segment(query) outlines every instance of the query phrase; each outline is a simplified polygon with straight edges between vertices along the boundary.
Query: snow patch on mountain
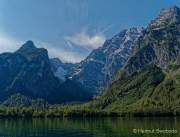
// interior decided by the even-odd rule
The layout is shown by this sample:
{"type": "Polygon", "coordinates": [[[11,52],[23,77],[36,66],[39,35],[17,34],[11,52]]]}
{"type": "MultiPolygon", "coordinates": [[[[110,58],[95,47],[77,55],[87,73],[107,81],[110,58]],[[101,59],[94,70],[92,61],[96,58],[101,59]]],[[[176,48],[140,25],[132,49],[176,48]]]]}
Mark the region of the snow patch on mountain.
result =
{"type": "Polygon", "coordinates": [[[142,28],[131,28],[122,31],[118,34],[114,36],[110,39],[105,41],[105,43],[100,47],[92,51],[88,57],[84,60],[77,64],[74,68],[70,76],[69,77],[79,82],[86,88],[92,92],[98,93],[97,92],[101,89],[107,86],[107,84],[111,81],[112,77],[124,64],[128,58],[134,48],[135,43],[140,36],[142,31],[142,28]]]}

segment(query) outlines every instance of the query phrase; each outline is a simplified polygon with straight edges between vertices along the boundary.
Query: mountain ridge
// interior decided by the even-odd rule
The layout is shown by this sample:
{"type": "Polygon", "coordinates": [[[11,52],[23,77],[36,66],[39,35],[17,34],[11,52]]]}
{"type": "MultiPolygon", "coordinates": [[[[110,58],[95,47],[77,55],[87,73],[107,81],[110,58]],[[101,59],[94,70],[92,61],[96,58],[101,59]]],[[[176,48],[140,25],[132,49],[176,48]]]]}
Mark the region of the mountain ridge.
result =
{"type": "Polygon", "coordinates": [[[69,77],[74,80],[85,86],[86,89],[94,94],[98,94],[108,85],[116,71],[122,67],[129,56],[134,47],[134,44],[137,39],[141,34],[142,29],[136,28],[132,28],[124,30],[114,36],[110,39],[105,41],[105,42],[102,47],[99,48],[92,51],[88,57],[84,60],[75,66],[74,71],[69,77]]]}
{"type": "Polygon", "coordinates": [[[161,11],[159,16],[152,22],[156,22],[158,19],[158,24],[152,26],[150,21],[150,25],[143,31],[143,35],[138,39],[136,47],[131,57],[127,61],[123,68],[116,74],[114,82],[107,88],[105,93],[101,96],[94,100],[90,104],[90,108],[94,108],[101,109],[105,111],[133,112],[147,113],[156,112],[180,111],[179,103],[180,103],[179,93],[180,89],[179,85],[180,79],[180,66],[179,62],[180,52],[180,13],[180,9],[176,7],[172,7],[172,8],[161,11]],[[164,19],[166,22],[167,18],[169,22],[164,25],[164,19]],[[159,22],[159,18],[161,19],[162,23],[159,22]],[[176,18],[173,17],[174,13],[176,18]]]}
{"type": "Polygon", "coordinates": [[[0,78],[1,76],[0,85],[0,100],[3,101],[13,94],[19,93],[25,96],[33,98],[39,98],[44,99],[49,102],[52,103],[56,103],[76,101],[82,101],[90,99],[90,95],[83,90],[80,86],[73,84],[76,82],[70,81],[64,82],[59,79],[54,74],[52,70],[52,66],[48,55],[48,51],[46,49],[42,48],[37,48],[32,41],[27,41],[26,43],[21,46],[18,50],[12,53],[6,53],[0,54],[0,78]],[[74,86],[74,88],[71,87],[74,86]]]}

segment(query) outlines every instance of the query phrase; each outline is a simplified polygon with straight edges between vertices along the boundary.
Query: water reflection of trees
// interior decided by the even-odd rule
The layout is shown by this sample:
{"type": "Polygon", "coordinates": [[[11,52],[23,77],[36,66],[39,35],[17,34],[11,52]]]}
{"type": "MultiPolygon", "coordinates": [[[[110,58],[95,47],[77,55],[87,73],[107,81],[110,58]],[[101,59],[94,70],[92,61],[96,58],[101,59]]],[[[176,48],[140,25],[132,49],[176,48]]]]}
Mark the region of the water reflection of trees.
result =
{"type": "MultiPolygon", "coordinates": [[[[178,118],[89,118],[79,119],[81,118],[69,119],[68,118],[60,119],[56,118],[52,119],[46,118],[48,119],[42,119],[36,118],[38,119],[1,119],[0,122],[0,133],[1,135],[10,136],[21,137],[38,136],[45,137],[49,135],[50,134],[58,135],[63,133],[63,135],[70,134],[84,134],[84,137],[90,136],[101,137],[119,137],[123,136],[127,137],[136,135],[132,133],[133,128],[140,129],[174,129],[178,129],[179,132],[180,130],[180,119],[178,118]]],[[[144,135],[149,137],[151,135],[144,135]]],[[[179,134],[175,136],[179,136],[180,134],[179,134]]],[[[161,136],[163,135],[158,135],[161,136]]]]}

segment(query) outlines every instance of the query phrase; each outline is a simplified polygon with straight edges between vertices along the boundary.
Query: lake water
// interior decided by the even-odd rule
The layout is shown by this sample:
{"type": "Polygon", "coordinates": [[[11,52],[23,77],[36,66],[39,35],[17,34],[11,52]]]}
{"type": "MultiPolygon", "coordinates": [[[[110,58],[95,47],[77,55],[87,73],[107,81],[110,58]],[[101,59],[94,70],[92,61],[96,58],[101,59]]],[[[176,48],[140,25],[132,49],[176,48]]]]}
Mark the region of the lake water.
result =
{"type": "Polygon", "coordinates": [[[0,119],[0,137],[180,137],[180,118],[86,118],[82,119],[82,118],[71,119],[69,118],[59,119],[53,118],[55,119],[0,119]]]}

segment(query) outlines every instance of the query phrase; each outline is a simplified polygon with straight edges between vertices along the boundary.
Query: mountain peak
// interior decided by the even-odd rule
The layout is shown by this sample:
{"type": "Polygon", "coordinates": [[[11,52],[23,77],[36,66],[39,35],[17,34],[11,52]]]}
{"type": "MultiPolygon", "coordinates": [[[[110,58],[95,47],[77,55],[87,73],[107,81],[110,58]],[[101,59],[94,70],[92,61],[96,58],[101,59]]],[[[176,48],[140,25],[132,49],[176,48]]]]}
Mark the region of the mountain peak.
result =
{"type": "Polygon", "coordinates": [[[180,9],[176,6],[172,6],[172,7],[165,9],[161,10],[159,16],[153,20],[152,21],[149,26],[151,27],[149,28],[158,28],[166,26],[169,24],[175,23],[179,23],[180,21],[180,9]]]}
{"type": "Polygon", "coordinates": [[[56,57],[51,59],[54,63],[59,64],[63,62],[58,58],[56,57]]]}
{"type": "Polygon", "coordinates": [[[34,41],[29,40],[23,44],[17,51],[19,53],[26,53],[29,52],[27,53],[32,52],[37,49],[33,42],[34,41]]]}
{"type": "Polygon", "coordinates": [[[168,9],[165,10],[169,10],[171,12],[179,12],[180,10],[180,8],[177,6],[175,5],[173,6],[168,9]]]}
{"type": "Polygon", "coordinates": [[[30,40],[28,41],[21,46],[15,53],[21,54],[22,55],[30,60],[34,58],[35,57],[41,56],[42,58],[42,56],[47,57],[48,57],[48,53],[46,49],[42,48],[38,48],[34,45],[33,41],[30,40]]]}
{"type": "Polygon", "coordinates": [[[172,18],[173,16],[177,16],[175,17],[180,16],[180,11],[179,7],[175,6],[173,6],[171,7],[166,9],[162,9],[160,12],[160,15],[158,16],[163,16],[167,18],[172,18]]]}
{"type": "Polygon", "coordinates": [[[108,43],[109,42],[113,43],[113,44],[118,46],[121,42],[123,44],[125,43],[136,40],[138,38],[142,31],[142,28],[132,27],[133,28],[125,29],[121,31],[117,34],[114,36],[112,37],[114,38],[109,39],[107,43],[104,45],[111,46],[112,46],[112,45],[108,43]]]}
{"type": "Polygon", "coordinates": [[[19,50],[29,50],[36,49],[36,46],[35,46],[33,41],[29,40],[23,44],[19,50]]]}
{"type": "Polygon", "coordinates": [[[178,10],[180,10],[178,6],[175,5],[170,8],[172,8],[178,10]]]}

